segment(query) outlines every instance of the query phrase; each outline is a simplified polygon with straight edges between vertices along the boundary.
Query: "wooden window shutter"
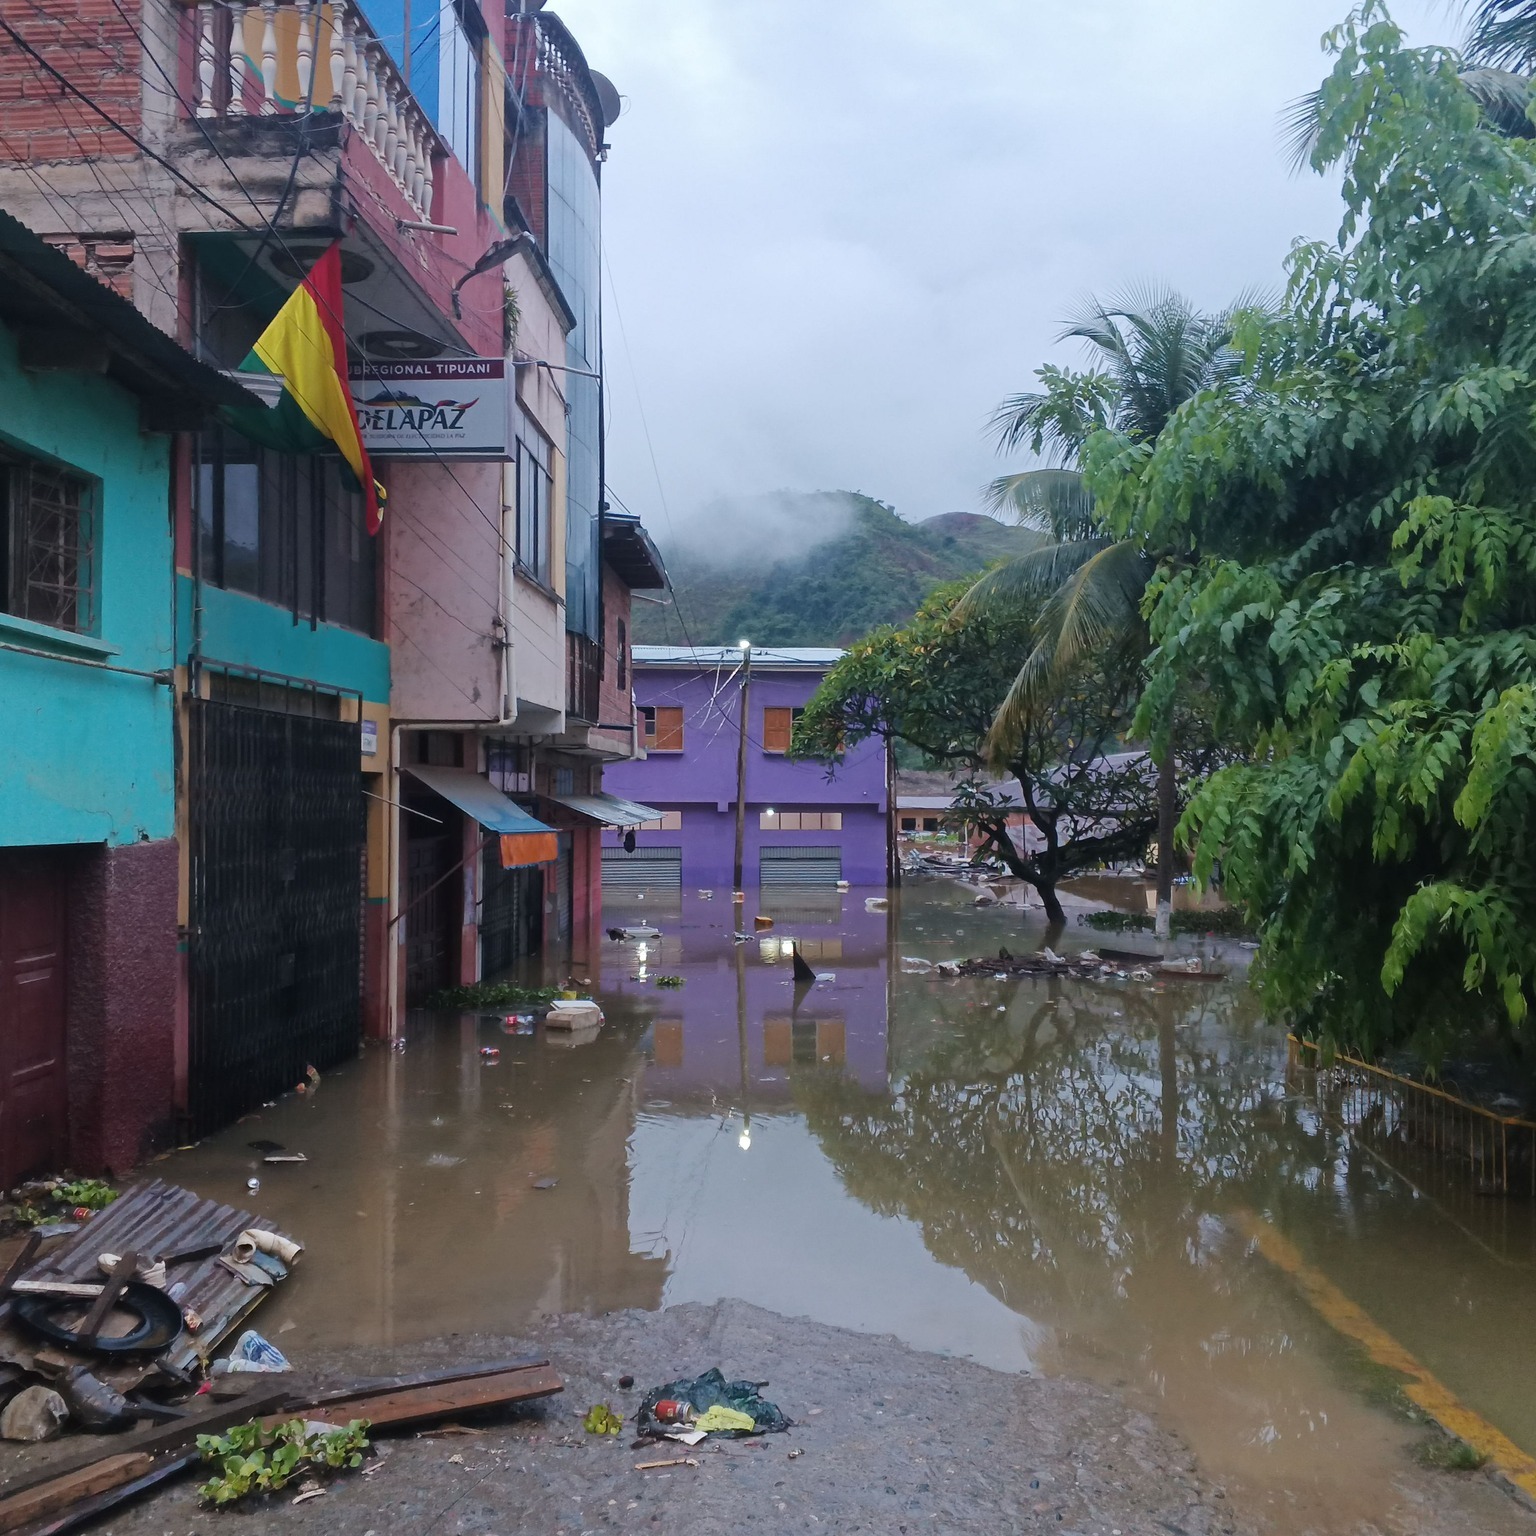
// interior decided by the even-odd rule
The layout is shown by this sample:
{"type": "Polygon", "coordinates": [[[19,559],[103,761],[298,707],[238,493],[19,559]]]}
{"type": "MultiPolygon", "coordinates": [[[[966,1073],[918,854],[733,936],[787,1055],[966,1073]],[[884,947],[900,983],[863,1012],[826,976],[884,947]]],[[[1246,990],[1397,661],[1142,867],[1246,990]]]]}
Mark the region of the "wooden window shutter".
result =
{"type": "Polygon", "coordinates": [[[679,707],[658,707],[655,712],[656,722],[653,749],[659,752],[681,752],[684,746],[684,710],[679,707]]]}
{"type": "Polygon", "coordinates": [[[788,708],[764,708],[763,750],[770,753],[783,754],[789,751],[793,720],[793,711],[788,708]]]}

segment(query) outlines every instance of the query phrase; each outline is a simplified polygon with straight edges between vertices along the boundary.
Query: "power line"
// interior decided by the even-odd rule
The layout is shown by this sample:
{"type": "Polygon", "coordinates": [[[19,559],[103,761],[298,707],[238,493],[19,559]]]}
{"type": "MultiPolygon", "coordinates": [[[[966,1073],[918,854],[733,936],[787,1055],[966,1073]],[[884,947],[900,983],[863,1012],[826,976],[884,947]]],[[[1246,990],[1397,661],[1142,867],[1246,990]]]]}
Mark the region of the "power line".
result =
{"type": "MultiPolygon", "coordinates": [[[[675,548],[678,540],[664,488],[644,406],[644,402],[611,267],[604,247],[602,254],[603,267],[607,274],[609,288],[621,339],[635,392],[637,409],[646,441],[660,504],[675,548]]],[[[675,586],[670,569],[666,571],[667,583],[685,640],[692,651],[697,649],[689,627],[680,596],[675,586]]]]}
{"type": "MultiPolygon", "coordinates": [[[[7,21],[0,17],[0,26],[33,61],[143,153],[162,166],[178,181],[229,219],[244,233],[255,234],[251,226],[128,130],[84,91],[38,54],[7,21]]],[[[263,226],[262,241],[272,237],[297,266],[297,259],[278,228],[275,219],[268,216],[210,135],[204,122],[181,94],[174,80],[151,54],[151,61],[166,83],[174,97],[188,114],[241,193],[249,202],[263,226]]],[[[492,519],[444,458],[429,445],[430,455],[495,535],[503,551],[515,556],[515,546],[506,537],[499,519],[492,519]]],[[[431,533],[446,553],[452,553],[468,570],[474,570],[464,558],[448,548],[434,531],[421,524],[422,531],[431,533]]],[[[353,299],[367,310],[389,320],[395,318],[355,294],[353,299]]],[[[363,367],[371,371],[378,382],[385,382],[377,368],[364,356],[363,367]]],[[[329,304],[321,300],[333,320],[341,325],[341,317],[330,310],[329,304]]],[[[425,432],[418,425],[414,428],[424,442],[428,442],[425,432]]],[[[500,593],[490,605],[501,611],[500,593]]],[[[285,386],[291,390],[292,382],[285,379],[285,386]]],[[[114,8],[123,14],[114,0],[114,8]]],[[[482,600],[490,601],[481,591],[482,600]]]]}

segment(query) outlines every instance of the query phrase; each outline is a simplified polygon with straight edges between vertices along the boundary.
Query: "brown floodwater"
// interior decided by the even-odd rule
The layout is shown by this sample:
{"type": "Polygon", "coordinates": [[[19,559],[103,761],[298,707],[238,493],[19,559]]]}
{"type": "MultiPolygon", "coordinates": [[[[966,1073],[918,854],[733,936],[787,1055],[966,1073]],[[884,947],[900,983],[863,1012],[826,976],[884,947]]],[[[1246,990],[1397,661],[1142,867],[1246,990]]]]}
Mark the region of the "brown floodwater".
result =
{"type": "MultiPolygon", "coordinates": [[[[866,892],[763,895],[775,926],[737,944],[730,904],[696,898],[611,907],[609,922],[654,924],[661,936],[571,957],[570,975],[590,978],[609,1022],[593,1041],[518,1031],[499,1014],[413,1018],[402,1050],[369,1049],[358,1061],[154,1169],[208,1196],[252,1206],[306,1242],[306,1258],[256,1321],[286,1351],[400,1343],[456,1332],[525,1332],[543,1315],[741,1297],[781,1313],[872,1332],[1005,1369],[1083,1374],[1132,1392],[1191,1444],[1206,1469],[1271,1507],[1278,1528],[1345,1532],[1367,1517],[1388,1530],[1410,1429],[1369,1399],[1374,1380],[1239,1231],[1238,1217],[1260,1215],[1475,1410],[1536,1454],[1536,1406],[1527,1390],[1536,1230],[1528,1203],[1466,1199],[1354,1142],[1287,1087],[1285,1035],[1260,1019],[1243,977],[1246,950],[1210,939],[1199,945],[1232,971],[1225,982],[945,979],[903,971],[902,962],[1037,948],[1048,936],[1037,914],[973,907],[969,889],[927,881],[893,894],[889,911],[867,910],[866,892]],[[822,980],[797,990],[781,940],[793,936],[822,980]],[[305,1164],[263,1165],[258,1138],[307,1155],[305,1164]]],[[[1146,909],[1140,884],[1108,881],[1080,888],[1079,899],[1146,909]]],[[[1050,938],[1058,949],[1087,948],[1101,937],[1077,926],[1050,938]]],[[[1103,943],[1152,951],[1142,935],[1103,943]]]]}

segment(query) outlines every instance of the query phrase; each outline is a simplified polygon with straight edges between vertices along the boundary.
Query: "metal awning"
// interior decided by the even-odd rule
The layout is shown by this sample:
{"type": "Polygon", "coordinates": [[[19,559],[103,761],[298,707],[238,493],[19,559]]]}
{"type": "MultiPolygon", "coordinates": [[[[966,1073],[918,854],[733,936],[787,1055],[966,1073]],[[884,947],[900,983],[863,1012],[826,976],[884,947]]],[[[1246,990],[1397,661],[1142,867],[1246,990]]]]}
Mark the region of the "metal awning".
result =
{"type": "Polygon", "coordinates": [[[643,823],[662,820],[664,814],[661,810],[604,793],[589,795],[551,796],[554,802],[603,826],[620,828],[637,826],[643,823]]]}
{"type": "Polygon", "coordinates": [[[500,835],[502,868],[554,862],[559,854],[556,831],[524,810],[482,776],[467,769],[421,765],[406,765],[403,770],[444,798],[491,833],[500,835]]]}

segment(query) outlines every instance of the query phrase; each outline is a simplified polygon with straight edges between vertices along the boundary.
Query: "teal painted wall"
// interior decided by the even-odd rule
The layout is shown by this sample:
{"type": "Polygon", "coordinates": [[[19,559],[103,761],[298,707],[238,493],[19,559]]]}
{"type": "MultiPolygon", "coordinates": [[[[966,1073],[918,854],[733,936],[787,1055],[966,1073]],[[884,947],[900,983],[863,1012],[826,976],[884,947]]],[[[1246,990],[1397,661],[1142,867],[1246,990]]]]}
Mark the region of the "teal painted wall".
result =
{"type": "MultiPolygon", "coordinates": [[[[332,624],[320,624],[312,631],[307,619],[295,624],[291,611],[244,594],[203,585],[203,656],[206,663],[256,668],[338,689],[355,690],[371,701],[388,704],[390,691],[389,649],[386,644],[332,624]]],[[[184,648],[192,635],[192,580],[184,575],[178,577],[179,633],[184,648]]]]}
{"type": "MultiPolygon", "coordinates": [[[[80,652],[62,632],[8,627],[0,614],[0,641],[57,653],[36,658],[0,648],[0,845],[104,842],[119,844],[170,837],[174,829],[173,689],[145,678],[96,671],[67,658],[80,652]]],[[[111,651],[90,653],[119,666],[152,672],[172,667],[172,545],[169,506],[169,438],[140,434],[137,398],[104,378],[70,374],[31,374],[19,369],[14,335],[0,325],[0,439],[15,448],[54,460],[98,481],[97,640],[111,651]]]]}

